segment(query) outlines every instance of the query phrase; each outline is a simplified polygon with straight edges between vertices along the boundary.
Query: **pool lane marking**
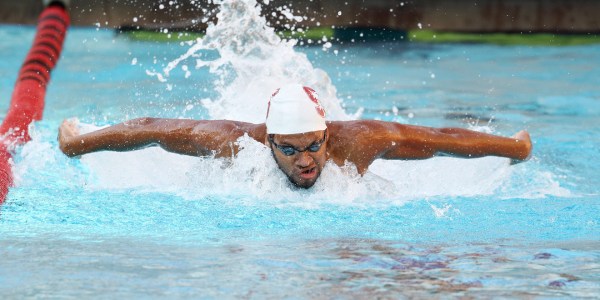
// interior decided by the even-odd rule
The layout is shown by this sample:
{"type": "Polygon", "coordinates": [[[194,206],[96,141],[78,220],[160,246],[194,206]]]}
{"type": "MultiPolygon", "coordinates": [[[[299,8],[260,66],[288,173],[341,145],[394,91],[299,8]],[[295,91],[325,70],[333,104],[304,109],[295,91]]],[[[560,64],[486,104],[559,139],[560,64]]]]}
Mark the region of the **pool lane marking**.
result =
{"type": "Polygon", "coordinates": [[[70,21],[69,13],[59,5],[45,8],[38,19],[38,24],[34,41],[19,72],[8,111],[0,127],[0,135],[2,139],[0,143],[0,205],[4,202],[10,188],[13,184],[12,163],[12,149],[16,146],[28,142],[31,138],[28,131],[29,124],[34,121],[41,120],[43,113],[46,88],[51,76],[51,72],[59,58],[70,21]]]}

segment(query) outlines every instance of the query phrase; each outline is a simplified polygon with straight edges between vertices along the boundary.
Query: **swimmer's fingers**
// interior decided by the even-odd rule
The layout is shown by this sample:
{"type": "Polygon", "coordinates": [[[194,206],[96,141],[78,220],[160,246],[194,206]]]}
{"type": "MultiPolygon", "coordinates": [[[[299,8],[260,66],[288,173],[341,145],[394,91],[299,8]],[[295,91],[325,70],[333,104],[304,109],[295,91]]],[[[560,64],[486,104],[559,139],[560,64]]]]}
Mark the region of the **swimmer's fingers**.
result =
{"type": "Polygon", "coordinates": [[[513,138],[520,140],[525,140],[530,142],[531,140],[529,133],[525,130],[522,130],[513,135],[513,138]]]}
{"type": "Polygon", "coordinates": [[[76,119],[67,119],[62,122],[59,128],[58,132],[58,136],[57,138],[59,143],[59,147],[63,153],[67,155],[72,157],[69,150],[70,148],[70,143],[72,142],[73,138],[79,135],[78,120],[76,119]]]}
{"type": "Polygon", "coordinates": [[[76,119],[65,119],[62,123],[59,128],[59,137],[61,136],[67,138],[68,138],[79,135],[79,121],[76,119]]]}
{"type": "Polygon", "coordinates": [[[513,165],[526,161],[530,159],[532,154],[532,144],[531,139],[529,134],[526,130],[522,130],[513,135],[513,136],[517,141],[523,143],[524,145],[525,150],[527,154],[524,159],[511,159],[510,164],[513,165]]]}

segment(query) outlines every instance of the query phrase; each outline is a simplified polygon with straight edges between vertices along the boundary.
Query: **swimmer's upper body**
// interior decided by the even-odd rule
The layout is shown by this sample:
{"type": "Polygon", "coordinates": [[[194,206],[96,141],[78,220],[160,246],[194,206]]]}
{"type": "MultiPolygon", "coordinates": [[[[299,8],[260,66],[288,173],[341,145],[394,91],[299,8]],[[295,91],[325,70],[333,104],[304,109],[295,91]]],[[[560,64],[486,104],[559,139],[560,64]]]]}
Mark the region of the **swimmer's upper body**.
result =
{"type": "Polygon", "coordinates": [[[86,134],[79,134],[76,123],[67,120],[60,126],[58,137],[61,151],[71,157],[98,151],[129,151],[155,145],[174,153],[197,156],[232,157],[239,151],[235,141],[245,134],[270,148],[276,163],[293,184],[299,187],[308,188],[314,185],[327,161],[331,160],[341,166],[348,162],[354,164],[360,174],[364,174],[373,161],[380,159],[410,160],[431,158],[437,155],[446,155],[465,158],[491,156],[508,157],[514,162],[528,160],[532,147],[529,134],[525,131],[520,131],[511,138],[492,135],[459,128],[434,128],[406,125],[397,123],[371,120],[341,121],[325,121],[324,112],[313,89],[294,84],[285,86],[277,90],[269,102],[266,123],[258,124],[224,120],[193,120],[142,118],[129,121],[86,134]]]}

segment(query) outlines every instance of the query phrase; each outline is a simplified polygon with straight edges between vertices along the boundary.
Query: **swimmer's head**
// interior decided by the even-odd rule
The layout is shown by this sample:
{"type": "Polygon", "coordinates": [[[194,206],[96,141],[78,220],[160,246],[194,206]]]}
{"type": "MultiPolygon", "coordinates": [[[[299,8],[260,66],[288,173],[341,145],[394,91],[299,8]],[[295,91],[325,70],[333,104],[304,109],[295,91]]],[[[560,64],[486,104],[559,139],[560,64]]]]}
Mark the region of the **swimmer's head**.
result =
{"type": "Polygon", "coordinates": [[[275,91],[271,97],[266,119],[267,135],[266,144],[271,148],[273,156],[279,167],[293,184],[299,187],[308,188],[314,185],[320,174],[327,160],[327,142],[329,138],[325,121],[325,112],[319,102],[317,94],[313,89],[297,84],[290,84],[282,87],[275,91]]]}
{"type": "Polygon", "coordinates": [[[272,95],[269,102],[266,119],[267,134],[294,134],[325,130],[326,129],[325,118],[325,112],[318,99],[318,95],[313,89],[297,84],[288,84],[276,90],[272,95]]]}

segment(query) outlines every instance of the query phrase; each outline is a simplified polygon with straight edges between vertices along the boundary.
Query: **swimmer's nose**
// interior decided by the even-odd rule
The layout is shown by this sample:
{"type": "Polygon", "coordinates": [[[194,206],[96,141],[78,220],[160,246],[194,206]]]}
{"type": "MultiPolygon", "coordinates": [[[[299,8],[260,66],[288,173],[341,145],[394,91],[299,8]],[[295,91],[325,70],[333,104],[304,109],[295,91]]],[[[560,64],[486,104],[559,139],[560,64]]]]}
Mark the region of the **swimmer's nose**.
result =
{"type": "Polygon", "coordinates": [[[304,151],[297,154],[298,156],[296,160],[296,165],[299,167],[304,168],[310,166],[313,161],[313,158],[306,152],[308,151],[304,151]]]}

